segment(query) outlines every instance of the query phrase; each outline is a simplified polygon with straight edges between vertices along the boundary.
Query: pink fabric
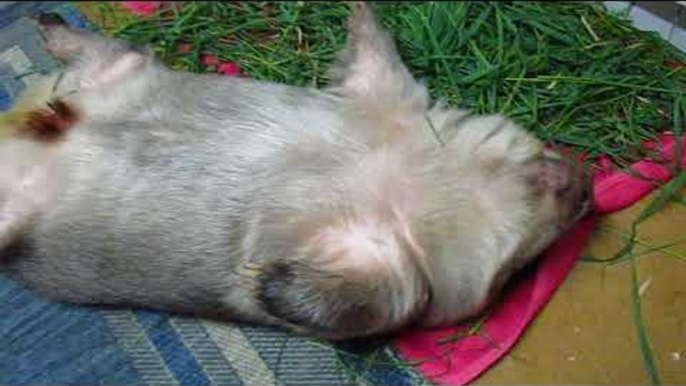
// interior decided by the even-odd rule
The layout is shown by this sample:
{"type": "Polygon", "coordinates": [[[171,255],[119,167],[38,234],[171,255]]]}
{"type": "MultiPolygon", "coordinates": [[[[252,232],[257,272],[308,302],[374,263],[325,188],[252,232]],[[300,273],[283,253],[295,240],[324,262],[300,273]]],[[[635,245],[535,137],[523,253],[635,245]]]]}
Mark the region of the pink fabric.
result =
{"type": "Polygon", "coordinates": [[[223,62],[218,65],[217,71],[219,74],[237,76],[241,74],[241,68],[239,64],[240,63],[230,62],[223,62]]]}
{"type": "Polygon", "coordinates": [[[219,58],[215,55],[210,53],[203,53],[200,58],[201,62],[207,66],[215,66],[219,64],[220,62],[219,58]]]}
{"type": "Polygon", "coordinates": [[[210,53],[206,53],[201,55],[201,62],[207,66],[216,68],[217,73],[225,75],[237,76],[241,74],[240,64],[235,62],[225,61],[220,60],[216,55],[210,53]]]}
{"type": "MultiPolygon", "coordinates": [[[[618,211],[630,205],[649,193],[661,184],[668,182],[672,177],[669,167],[650,160],[641,161],[633,165],[631,169],[650,181],[639,179],[628,174],[613,170],[608,166],[609,162],[605,159],[601,159],[601,169],[596,175],[594,183],[595,197],[595,211],[603,213],[618,211]]],[[[673,135],[665,134],[660,137],[659,150],[662,157],[673,162],[677,143],[673,135]]],[[[682,137],[682,150],[681,159],[682,165],[686,164],[685,147],[686,143],[682,137]]],[[[650,147],[655,148],[654,144],[646,144],[650,147]]]]}
{"type": "Polygon", "coordinates": [[[177,49],[179,53],[186,54],[190,53],[193,49],[192,43],[184,42],[178,45],[177,49]]]}
{"type": "Polygon", "coordinates": [[[119,3],[128,10],[133,13],[142,16],[146,16],[153,15],[161,5],[166,2],[158,1],[120,1],[119,3]]]}
{"type": "MultiPolygon", "coordinates": [[[[436,342],[469,327],[464,325],[430,330],[411,331],[399,337],[395,342],[401,354],[408,361],[417,363],[416,368],[425,376],[438,384],[461,385],[469,383],[495,363],[511,349],[531,321],[547,303],[569,272],[589,240],[599,214],[617,211],[630,205],[651,192],[657,185],[613,169],[606,158],[601,158],[598,172],[594,175],[595,214],[581,221],[546,252],[536,270],[525,277],[521,277],[502,302],[496,305],[482,326],[483,335],[465,337],[448,344],[436,342]]],[[[654,179],[660,183],[666,182],[672,177],[668,166],[664,166],[645,159],[633,165],[632,169],[644,177],[654,179]]],[[[676,141],[672,135],[663,135],[658,145],[664,158],[673,161],[676,141]]],[[[686,156],[681,155],[681,164],[686,166],[686,156]]],[[[686,145],[683,137],[682,144],[686,145]]]]}

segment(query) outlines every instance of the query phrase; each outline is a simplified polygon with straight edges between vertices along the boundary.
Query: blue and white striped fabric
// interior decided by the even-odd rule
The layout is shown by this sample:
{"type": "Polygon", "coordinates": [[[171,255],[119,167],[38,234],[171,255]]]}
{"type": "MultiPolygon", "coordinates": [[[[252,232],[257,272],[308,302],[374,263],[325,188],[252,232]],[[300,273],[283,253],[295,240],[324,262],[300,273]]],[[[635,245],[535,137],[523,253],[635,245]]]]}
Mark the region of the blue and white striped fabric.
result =
{"type": "MultiPolygon", "coordinates": [[[[370,352],[369,344],[333,347],[329,345],[269,328],[219,323],[144,310],[107,309],[98,307],[85,307],[52,302],[25,288],[20,284],[0,275],[0,385],[120,385],[125,384],[170,385],[333,385],[355,384],[414,385],[424,382],[415,373],[390,363],[397,360],[390,349],[381,349],[371,365],[362,359],[361,353],[370,352]]],[[[78,11],[65,3],[36,2],[32,3],[0,2],[0,111],[9,108],[12,99],[31,81],[31,74],[53,68],[57,65],[46,53],[34,25],[25,16],[47,9],[59,12],[73,26],[93,28],[78,11]]]]}

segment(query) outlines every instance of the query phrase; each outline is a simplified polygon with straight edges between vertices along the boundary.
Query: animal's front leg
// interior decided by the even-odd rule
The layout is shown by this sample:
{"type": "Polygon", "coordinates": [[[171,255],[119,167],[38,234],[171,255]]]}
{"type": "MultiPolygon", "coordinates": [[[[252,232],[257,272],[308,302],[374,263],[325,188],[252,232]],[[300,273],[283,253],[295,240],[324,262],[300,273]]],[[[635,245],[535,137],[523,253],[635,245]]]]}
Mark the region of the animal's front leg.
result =
{"type": "Polygon", "coordinates": [[[18,237],[23,231],[49,203],[55,195],[59,178],[59,173],[53,162],[50,148],[44,144],[39,142],[13,139],[5,139],[0,144],[0,158],[2,162],[0,166],[0,249],[5,247],[18,237]]]}

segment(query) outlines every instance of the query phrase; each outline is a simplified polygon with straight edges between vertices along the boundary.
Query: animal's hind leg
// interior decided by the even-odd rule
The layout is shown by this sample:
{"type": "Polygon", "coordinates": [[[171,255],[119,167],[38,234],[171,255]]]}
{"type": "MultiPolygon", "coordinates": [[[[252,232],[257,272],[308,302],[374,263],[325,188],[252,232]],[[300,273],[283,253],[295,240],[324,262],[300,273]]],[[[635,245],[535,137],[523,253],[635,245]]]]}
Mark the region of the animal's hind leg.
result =
{"type": "Polygon", "coordinates": [[[81,52],[87,42],[92,39],[92,34],[85,32],[79,32],[71,29],[63,19],[58,14],[50,13],[43,13],[35,16],[34,19],[37,23],[40,29],[47,50],[56,58],[66,61],[81,52]]]}
{"type": "Polygon", "coordinates": [[[145,48],[135,47],[123,40],[112,38],[89,31],[69,27],[57,14],[41,14],[34,17],[41,30],[47,50],[54,56],[67,64],[64,82],[69,84],[70,89],[82,91],[96,89],[100,90],[115,86],[131,78],[132,74],[145,68],[152,61],[152,50],[145,48]]]}

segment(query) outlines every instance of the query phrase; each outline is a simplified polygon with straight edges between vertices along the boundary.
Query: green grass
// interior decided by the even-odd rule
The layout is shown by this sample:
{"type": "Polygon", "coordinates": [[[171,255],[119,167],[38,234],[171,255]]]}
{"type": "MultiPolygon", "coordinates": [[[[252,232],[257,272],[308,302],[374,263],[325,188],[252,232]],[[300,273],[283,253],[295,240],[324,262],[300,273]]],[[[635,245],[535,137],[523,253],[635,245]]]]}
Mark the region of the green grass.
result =
{"type": "MultiPolygon", "coordinates": [[[[654,33],[637,30],[622,15],[609,13],[597,4],[522,2],[510,3],[478,2],[416,2],[379,4],[375,8],[385,26],[390,29],[406,62],[416,76],[426,82],[434,96],[453,105],[473,109],[480,113],[503,112],[551,144],[569,145],[592,156],[607,154],[617,165],[626,166],[643,156],[655,156],[642,148],[642,141],[656,139],[659,133],[669,130],[681,136],[686,116],[686,56],[654,33]]],[[[200,62],[202,53],[213,53],[224,60],[239,62],[245,73],[256,79],[306,86],[322,86],[327,84],[326,70],[345,41],[345,26],[348,10],[343,3],[267,2],[193,2],[148,18],[139,18],[117,12],[114,4],[101,2],[97,4],[103,24],[110,25],[108,33],[141,44],[151,44],[161,59],[175,69],[199,73],[215,71],[200,62]],[[184,54],[177,50],[180,43],[190,43],[194,50],[184,54]]],[[[636,253],[635,246],[646,246],[637,235],[638,225],[669,203],[686,203],[677,192],[686,186],[686,177],[677,164],[673,166],[677,179],[661,188],[661,192],[634,222],[630,233],[624,235],[625,247],[603,263],[630,261],[632,265],[634,316],[642,354],[652,383],[659,383],[659,377],[641,310],[638,275],[634,260],[647,251],[636,253]]]]}
{"type": "MultiPolygon", "coordinates": [[[[503,112],[524,125],[547,142],[570,145],[593,155],[609,154],[620,166],[645,155],[640,141],[655,138],[658,132],[671,129],[675,120],[683,117],[686,70],[678,65],[686,61],[685,55],[653,33],[636,30],[623,17],[605,12],[601,6],[588,4],[523,2],[510,3],[466,2],[379,3],[375,8],[383,22],[397,40],[401,54],[417,77],[426,81],[434,96],[453,104],[483,112],[503,112]]],[[[200,63],[199,57],[204,52],[214,53],[224,60],[239,62],[247,74],[257,79],[307,86],[321,86],[329,82],[325,71],[345,42],[345,24],[348,12],[344,3],[308,2],[253,2],[249,3],[191,2],[181,8],[166,11],[149,18],[117,17],[112,3],[99,3],[100,13],[107,23],[116,25],[109,32],[137,43],[153,45],[164,62],[177,69],[195,72],[214,71],[200,63]],[[180,54],[177,48],[181,42],[191,43],[193,52],[180,54]]]]}

